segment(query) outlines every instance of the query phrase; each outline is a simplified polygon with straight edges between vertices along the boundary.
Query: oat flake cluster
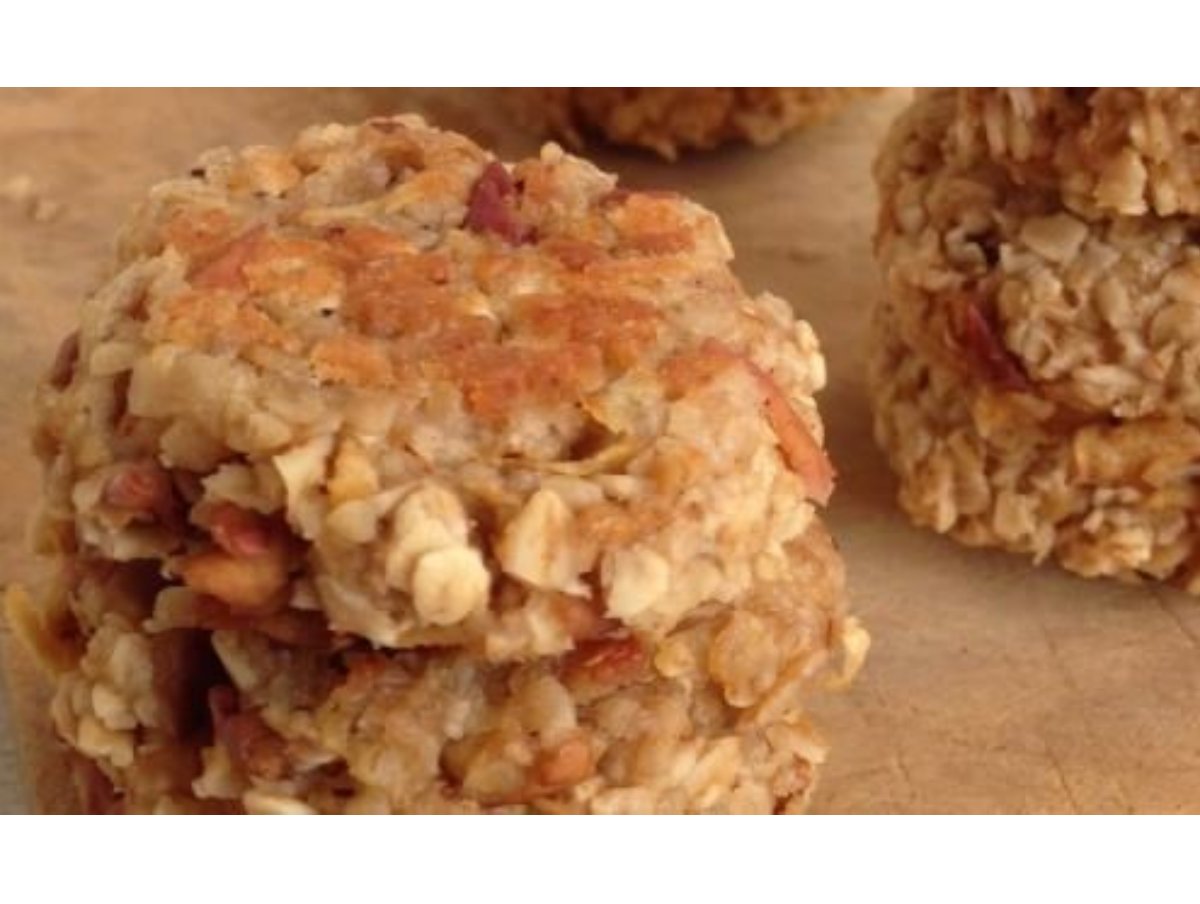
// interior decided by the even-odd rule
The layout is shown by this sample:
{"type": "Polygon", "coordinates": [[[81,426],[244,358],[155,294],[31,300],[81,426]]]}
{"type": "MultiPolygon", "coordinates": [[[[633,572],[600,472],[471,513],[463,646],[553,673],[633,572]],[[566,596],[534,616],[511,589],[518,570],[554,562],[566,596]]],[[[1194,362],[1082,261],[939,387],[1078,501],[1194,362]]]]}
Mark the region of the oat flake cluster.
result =
{"type": "Polygon", "coordinates": [[[875,166],[882,202],[876,244],[886,283],[886,301],[876,310],[871,365],[877,436],[901,479],[901,503],[917,522],[965,541],[1056,559],[1082,575],[1170,581],[1200,592],[1200,538],[1195,521],[1200,491],[1194,479],[1200,454],[1200,165],[1193,146],[1200,123],[1200,91],[1185,88],[1151,89],[980,88],[924,91],[894,128],[875,166]]]}
{"type": "Polygon", "coordinates": [[[114,275],[90,299],[39,393],[36,448],[45,466],[45,500],[35,533],[57,576],[35,605],[16,606],[17,626],[56,675],[53,722],[78,759],[85,806],[139,812],[772,812],[801,808],[825,749],[805,716],[805,697],[861,658],[866,638],[846,616],[841,562],[817,515],[834,482],[813,397],[826,378],[815,335],[778,297],[748,296],[728,269],[731,250],[716,217],[677,195],[626,192],[594,167],[549,145],[540,157],[505,166],[465,139],[404,117],[306,130],[291,147],[210,152],[186,178],[157,186],[122,233],[114,275]]]}

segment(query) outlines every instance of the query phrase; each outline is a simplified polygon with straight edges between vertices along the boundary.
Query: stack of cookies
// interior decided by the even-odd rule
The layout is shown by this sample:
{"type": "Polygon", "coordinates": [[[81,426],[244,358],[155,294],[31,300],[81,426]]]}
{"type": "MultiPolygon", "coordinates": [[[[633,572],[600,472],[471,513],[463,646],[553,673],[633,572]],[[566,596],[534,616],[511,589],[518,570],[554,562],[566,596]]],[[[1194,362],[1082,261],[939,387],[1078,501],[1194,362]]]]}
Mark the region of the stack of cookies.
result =
{"type": "Polygon", "coordinates": [[[900,503],[916,522],[972,545],[987,545],[1056,560],[1081,575],[1169,581],[1200,592],[1200,483],[1200,247],[1200,90],[1187,88],[966,88],[923,91],[896,125],[875,165],[881,199],[876,251],[886,280],[886,300],[876,309],[870,358],[877,436],[900,480],[900,503]]]}
{"type": "Polygon", "coordinates": [[[291,147],[212,152],[185,178],[157,186],[123,233],[114,277],[83,305],[80,333],[67,340],[39,395],[37,443],[47,480],[37,539],[58,575],[35,605],[13,595],[13,620],[55,678],[55,727],[78,760],[84,807],[142,812],[774,812],[801,808],[825,749],[806,717],[806,698],[864,652],[864,637],[846,617],[841,560],[818,517],[834,483],[814,396],[826,377],[815,335],[778,297],[747,294],[728,268],[732,253],[718,218],[676,194],[627,192],[593,166],[549,145],[540,156],[507,166],[464,138],[406,117],[307,130],[291,147]]]}

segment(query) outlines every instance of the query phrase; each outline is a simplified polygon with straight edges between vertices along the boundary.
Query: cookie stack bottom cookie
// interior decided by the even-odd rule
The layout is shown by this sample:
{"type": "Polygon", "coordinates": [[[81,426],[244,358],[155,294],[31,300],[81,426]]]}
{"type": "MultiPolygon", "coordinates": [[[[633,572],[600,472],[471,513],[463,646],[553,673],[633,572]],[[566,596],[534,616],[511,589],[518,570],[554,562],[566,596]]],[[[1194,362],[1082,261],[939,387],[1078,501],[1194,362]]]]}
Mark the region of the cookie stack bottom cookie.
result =
{"type": "MultiPolygon", "coordinates": [[[[735,607],[702,607],[656,644],[625,634],[596,637],[562,656],[521,663],[490,663],[466,651],[424,649],[390,652],[332,637],[316,619],[289,612],[268,624],[213,626],[202,607],[180,605],[169,591],[150,599],[141,565],[78,565],[73,609],[86,600],[103,612],[76,667],[62,678],[52,713],[61,736],[90,760],[80,762],[83,803],[90,811],[305,813],[385,813],[389,812],[760,813],[800,811],[809,795],[826,747],[802,713],[806,691],[828,680],[833,660],[844,647],[855,660],[864,638],[845,616],[842,564],[822,526],[815,524],[788,548],[788,571],[761,582],[735,607]],[[147,606],[155,612],[148,621],[125,616],[147,606]]],[[[71,660],[69,633],[17,612],[17,621],[50,663],[71,660]]]]}
{"type": "Polygon", "coordinates": [[[1193,478],[1200,451],[1200,428],[1181,418],[1155,417],[1127,420],[1079,416],[1036,396],[964,379],[962,374],[932,361],[902,340],[894,312],[886,304],[875,311],[869,356],[869,381],[875,410],[874,433],[900,480],[900,504],[915,522],[974,546],[996,546],[1043,560],[1051,557],[1080,575],[1177,582],[1191,592],[1200,592],[1200,533],[1194,520],[1200,496],[1193,478]]]}

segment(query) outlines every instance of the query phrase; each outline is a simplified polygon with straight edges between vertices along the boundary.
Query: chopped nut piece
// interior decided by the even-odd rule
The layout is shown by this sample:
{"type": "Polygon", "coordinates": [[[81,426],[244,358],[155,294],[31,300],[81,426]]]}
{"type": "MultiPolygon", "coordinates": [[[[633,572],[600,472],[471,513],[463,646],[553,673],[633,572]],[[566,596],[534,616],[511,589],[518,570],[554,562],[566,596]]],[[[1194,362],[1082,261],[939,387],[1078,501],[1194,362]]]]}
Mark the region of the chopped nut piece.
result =
{"type": "Polygon", "coordinates": [[[447,625],[459,622],[487,606],[490,586],[490,576],[479,552],[468,547],[447,547],[424,553],[417,561],[412,580],[414,601],[419,617],[432,624],[447,625]]]}

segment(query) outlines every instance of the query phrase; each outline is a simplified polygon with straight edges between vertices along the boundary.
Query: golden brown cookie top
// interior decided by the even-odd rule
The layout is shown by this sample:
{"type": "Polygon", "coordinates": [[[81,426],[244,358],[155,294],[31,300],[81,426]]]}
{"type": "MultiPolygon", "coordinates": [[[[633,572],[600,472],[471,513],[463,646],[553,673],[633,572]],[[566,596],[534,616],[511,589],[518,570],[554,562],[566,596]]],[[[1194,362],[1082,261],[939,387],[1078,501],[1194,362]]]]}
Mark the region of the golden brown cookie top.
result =
{"type": "Polygon", "coordinates": [[[698,331],[751,342],[770,331],[726,266],[731,252],[716,217],[675,194],[619,191],[612,178],[549,145],[541,156],[506,167],[460,136],[433,130],[414,118],[309,130],[290,148],[210,154],[189,180],[161,185],[126,232],[122,260],[157,258],[167,271],[141,291],[148,340],[247,360],[267,369],[303,367],[318,384],[385,390],[413,400],[451,391],[469,418],[499,426],[516,410],[577,405],[625,373],[652,373],[695,343],[698,331]]]}
{"type": "Polygon", "coordinates": [[[784,563],[783,545],[802,535],[834,486],[813,394],[824,383],[824,367],[813,331],[776,297],[747,295],[729,268],[731,251],[717,217],[677,194],[619,190],[614,178],[550,145],[538,157],[504,165],[464,138],[403,117],[306,130],[291,147],[208,153],[189,177],[156,187],[122,235],[118,274],[85,304],[81,330],[43,391],[37,445],[54,472],[48,546],[64,535],[89,556],[162,559],[184,590],[165,593],[157,616],[166,625],[213,623],[209,609],[188,595],[220,599],[242,617],[321,609],[333,630],[389,646],[470,645],[497,659],[561,652],[587,631],[619,623],[657,636],[706,601],[730,602],[784,563]]]}

